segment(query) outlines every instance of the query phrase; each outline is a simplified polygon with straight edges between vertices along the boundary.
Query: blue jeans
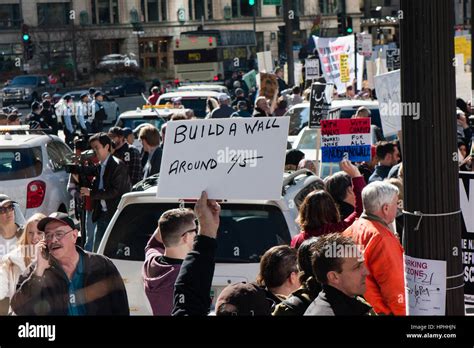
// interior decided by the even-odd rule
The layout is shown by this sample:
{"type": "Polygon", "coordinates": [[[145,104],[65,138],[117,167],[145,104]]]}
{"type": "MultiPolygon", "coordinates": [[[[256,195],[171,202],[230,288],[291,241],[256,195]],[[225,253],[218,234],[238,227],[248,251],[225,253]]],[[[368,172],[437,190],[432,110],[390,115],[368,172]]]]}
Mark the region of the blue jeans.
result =
{"type": "Polygon", "coordinates": [[[107,213],[102,212],[99,218],[96,222],[96,227],[94,233],[93,252],[97,252],[98,248],[107,228],[108,224],[109,224],[110,220],[107,215],[107,213]]]}
{"type": "Polygon", "coordinates": [[[94,236],[96,224],[95,225],[92,221],[92,211],[86,211],[86,220],[85,224],[86,224],[85,228],[86,230],[85,237],[84,250],[91,252],[93,250],[94,242],[94,236]]]}

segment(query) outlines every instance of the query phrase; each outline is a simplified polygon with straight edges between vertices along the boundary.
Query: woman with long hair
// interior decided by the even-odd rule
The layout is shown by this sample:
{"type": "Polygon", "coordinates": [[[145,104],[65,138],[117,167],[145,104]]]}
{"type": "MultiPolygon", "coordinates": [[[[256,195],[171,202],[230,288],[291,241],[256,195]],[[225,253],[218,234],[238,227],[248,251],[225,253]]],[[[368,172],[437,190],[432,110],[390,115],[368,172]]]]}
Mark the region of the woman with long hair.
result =
{"type": "Polygon", "coordinates": [[[343,160],[340,165],[342,170],[351,177],[355,199],[354,212],[342,221],[337,205],[329,193],[323,190],[317,190],[310,193],[304,200],[299,209],[299,213],[297,221],[301,228],[301,232],[292,239],[291,244],[292,247],[298,248],[304,240],[314,237],[336,232],[342,232],[347,228],[352,225],[356,218],[360,216],[363,210],[361,193],[365,186],[365,182],[364,178],[356,167],[349,160],[343,160]]]}
{"type": "Polygon", "coordinates": [[[24,232],[19,239],[16,248],[1,258],[0,269],[0,300],[2,303],[0,310],[0,315],[6,315],[8,312],[9,301],[15,292],[17,283],[20,276],[32,262],[34,259],[34,245],[44,238],[44,232],[38,230],[37,225],[40,220],[47,216],[37,213],[27,220],[25,227],[24,232]],[[8,298],[8,306],[4,305],[8,298]]]}

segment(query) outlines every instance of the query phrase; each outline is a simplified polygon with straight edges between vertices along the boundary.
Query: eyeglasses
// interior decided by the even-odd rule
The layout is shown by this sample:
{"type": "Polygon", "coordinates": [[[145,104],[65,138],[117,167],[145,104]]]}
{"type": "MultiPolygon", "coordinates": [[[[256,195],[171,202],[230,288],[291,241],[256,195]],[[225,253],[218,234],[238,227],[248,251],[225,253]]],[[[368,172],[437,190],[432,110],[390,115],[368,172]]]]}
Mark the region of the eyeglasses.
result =
{"type": "Polygon", "coordinates": [[[187,231],[186,231],[181,235],[182,237],[188,233],[193,233],[194,231],[197,235],[198,231],[198,227],[195,228],[187,231]]]}
{"type": "Polygon", "coordinates": [[[74,229],[71,229],[71,230],[64,232],[66,231],[57,231],[51,232],[45,235],[45,240],[48,241],[48,242],[53,240],[53,236],[54,238],[55,236],[58,241],[62,239],[64,236],[72,231],[74,231],[74,229]]]}
{"type": "Polygon", "coordinates": [[[0,214],[6,214],[8,212],[14,211],[14,205],[8,205],[10,206],[0,207],[0,214]]]}

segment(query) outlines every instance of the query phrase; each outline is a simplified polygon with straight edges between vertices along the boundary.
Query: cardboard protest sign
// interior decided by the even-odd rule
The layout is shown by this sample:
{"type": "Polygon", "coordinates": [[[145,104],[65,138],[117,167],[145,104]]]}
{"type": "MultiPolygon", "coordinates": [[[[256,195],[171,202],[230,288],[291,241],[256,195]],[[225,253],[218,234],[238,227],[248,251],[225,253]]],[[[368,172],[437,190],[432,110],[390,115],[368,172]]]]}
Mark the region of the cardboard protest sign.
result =
{"type": "Polygon", "coordinates": [[[340,162],[346,155],[350,161],[357,162],[370,161],[371,155],[371,127],[370,118],[352,118],[350,119],[326,120],[321,120],[321,140],[322,162],[340,162]]]}
{"type": "Polygon", "coordinates": [[[246,84],[249,89],[256,87],[256,79],[257,75],[255,70],[252,70],[242,76],[242,79],[246,84]]]}
{"type": "Polygon", "coordinates": [[[259,94],[260,96],[264,96],[268,99],[273,99],[274,95],[278,93],[278,85],[277,78],[275,74],[264,73],[260,73],[260,87],[259,94]]]}
{"type": "Polygon", "coordinates": [[[309,128],[315,128],[319,127],[321,119],[326,118],[329,108],[330,104],[326,100],[326,90],[327,84],[317,82],[312,84],[312,87],[310,97],[310,103],[309,128]]]}
{"type": "Polygon", "coordinates": [[[160,172],[157,195],[161,198],[194,199],[199,197],[204,189],[211,199],[277,200],[281,198],[281,193],[289,123],[289,117],[267,117],[265,118],[240,118],[174,121],[168,123],[160,172]]]}
{"type": "Polygon", "coordinates": [[[462,215],[462,231],[461,235],[462,261],[464,272],[464,292],[465,304],[474,305],[474,213],[474,172],[460,172],[459,175],[460,199],[460,204],[462,215]]]}
{"type": "Polygon", "coordinates": [[[385,137],[388,137],[393,135],[397,135],[402,128],[401,115],[405,112],[402,108],[401,97],[400,70],[397,70],[392,72],[376,76],[375,76],[374,80],[377,97],[379,103],[380,119],[381,117],[382,126],[385,137]]]}

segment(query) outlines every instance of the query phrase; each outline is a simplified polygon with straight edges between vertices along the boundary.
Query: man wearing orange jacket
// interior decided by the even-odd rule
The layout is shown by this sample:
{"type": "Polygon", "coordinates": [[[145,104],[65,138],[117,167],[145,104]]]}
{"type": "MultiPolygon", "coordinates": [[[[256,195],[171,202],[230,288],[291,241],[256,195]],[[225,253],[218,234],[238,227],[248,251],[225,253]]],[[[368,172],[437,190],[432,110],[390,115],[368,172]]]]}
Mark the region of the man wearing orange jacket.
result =
{"type": "Polygon", "coordinates": [[[370,274],[367,278],[365,298],[372,306],[377,314],[396,315],[406,315],[405,308],[405,293],[403,259],[404,250],[398,239],[391,230],[391,226],[397,214],[398,190],[394,185],[379,181],[367,185],[362,192],[364,211],[360,218],[344,231],[344,235],[351,237],[355,243],[361,245],[364,249],[364,257],[367,268],[370,274]]]}

